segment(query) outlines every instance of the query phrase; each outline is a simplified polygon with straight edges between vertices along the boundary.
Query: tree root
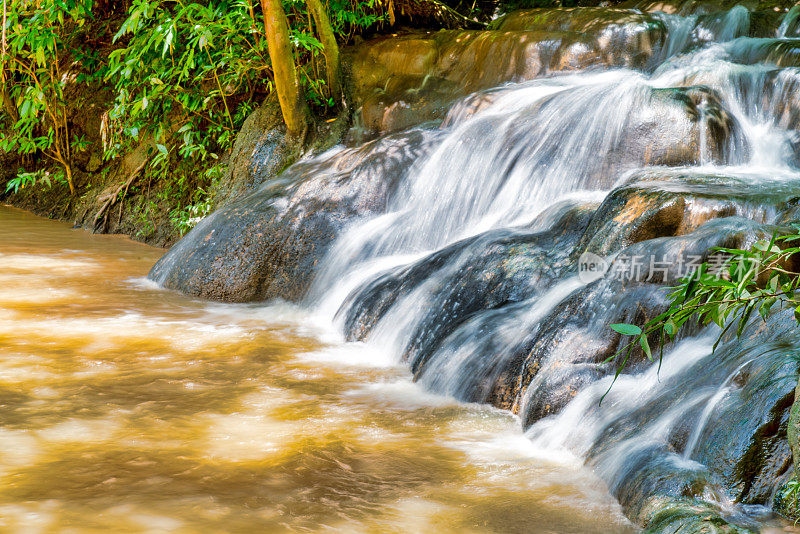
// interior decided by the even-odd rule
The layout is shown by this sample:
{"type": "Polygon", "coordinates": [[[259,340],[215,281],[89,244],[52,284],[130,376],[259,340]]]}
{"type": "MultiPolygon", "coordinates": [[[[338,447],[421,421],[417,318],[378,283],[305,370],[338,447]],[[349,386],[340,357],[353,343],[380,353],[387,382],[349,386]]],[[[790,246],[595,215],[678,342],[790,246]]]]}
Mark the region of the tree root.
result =
{"type": "MultiPolygon", "coordinates": [[[[103,231],[107,231],[109,209],[118,201],[124,199],[129,188],[135,181],[150,159],[146,158],[130,175],[127,180],[111,193],[100,197],[98,200],[105,202],[95,216],[93,223],[93,232],[97,233],[102,226],[103,231]]],[[[120,208],[120,221],[121,219],[121,212],[122,208],[120,208]]]]}

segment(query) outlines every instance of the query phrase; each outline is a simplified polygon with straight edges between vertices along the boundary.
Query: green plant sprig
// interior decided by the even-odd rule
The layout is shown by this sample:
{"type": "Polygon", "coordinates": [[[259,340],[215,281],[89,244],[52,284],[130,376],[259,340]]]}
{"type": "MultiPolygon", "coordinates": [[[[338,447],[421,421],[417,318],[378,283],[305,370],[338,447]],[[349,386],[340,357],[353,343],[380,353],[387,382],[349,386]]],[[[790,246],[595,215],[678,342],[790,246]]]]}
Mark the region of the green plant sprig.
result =
{"type": "Polygon", "coordinates": [[[632,339],[603,363],[608,363],[623,355],[622,360],[618,365],[609,391],[626,366],[635,348],[639,346],[650,361],[655,361],[649,338],[654,335],[659,337],[659,368],[663,360],[663,350],[666,342],[674,340],[681,328],[694,318],[699,326],[715,323],[721,330],[712,348],[715,350],[727,332],[736,325],[736,338],[740,338],[753,313],[757,312],[765,322],[773,308],[794,309],[794,318],[800,325],[800,274],[785,268],[800,252],[800,247],[789,244],[800,239],[800,234],[780,235],[774,233],[771,239],[759,241],[750,250],[716,247],[711,250],[727,258],[725,268],[719,272],[713,272],[707,261],[694,273],[681,279],[668,296],[669,309],[648,321],[642,326],[625,323],[611,324],[611,329],[632,339]]]}

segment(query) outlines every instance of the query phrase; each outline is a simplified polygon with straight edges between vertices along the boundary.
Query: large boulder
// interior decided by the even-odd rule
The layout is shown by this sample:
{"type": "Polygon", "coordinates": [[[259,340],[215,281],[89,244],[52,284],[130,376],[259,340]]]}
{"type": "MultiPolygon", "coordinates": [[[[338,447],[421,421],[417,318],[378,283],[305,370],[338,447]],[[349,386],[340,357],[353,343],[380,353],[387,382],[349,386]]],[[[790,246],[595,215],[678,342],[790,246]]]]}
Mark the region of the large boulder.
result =
{"type": "Polygon", "coordinates": [[[596,66],[644,67],[659,51],[665,32],[663,23],[649,15],[625,10],[579,8],[575,10],[533,10],[510,13],[495,23],[493,29],[482,31],[462,31],[448,30],[379,37],[346,50],[344,56],[360,123],[368,133],[384,133],[442,118],[452,102],[473,92],[512,82],[521,82],[557,72],[566,72],[596,66]]]}
{"type": "Polygon", "coordinates": [[[589,252],[604,256],[638,242],[661,237],[686,235],[712,219],[733,216],[740,216],[762,223],[785,222],[797,212],[797,201],[800,197],[800,187],[793,181],[777,179],[769,180],[741,175],[716,175],[684,169],[645,169],[632,174],[606,197],[583,237],[576,253],[589,252]]]}
{"type": "Polygon", "coordinates": [[[229,204],[205,219],[158,261],[149,274],[150,278],[166,287],[204,298],[236,302],[281,298],[296,301],[303,297],[314,275],[316,266],[345,225],[355,219],[383,211],[398,182],[413,162],[425,152],[434,133],[413,130],[408,132],[376,140],[358,148],[337,149],[311,160],[298,163],[254,192],[229,204]]]}

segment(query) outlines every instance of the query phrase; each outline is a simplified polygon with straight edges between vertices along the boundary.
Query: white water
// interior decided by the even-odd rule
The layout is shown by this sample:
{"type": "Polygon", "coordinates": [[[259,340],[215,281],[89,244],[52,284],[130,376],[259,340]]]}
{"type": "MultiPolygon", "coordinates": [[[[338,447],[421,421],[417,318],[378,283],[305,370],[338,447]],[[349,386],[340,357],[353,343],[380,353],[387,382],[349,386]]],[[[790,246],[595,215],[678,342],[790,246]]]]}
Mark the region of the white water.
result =
{"type": "Polygon", "coordinates": [[[688,441],[683,454],[684,459],[690,459],[699,441],[701,435],[714,410],[721,401],[728,395],[731,390],[730,383],[735,377],[751,360],[748,360],[736,368],[725,380],[708,400],[700,416],[699,420],[688,441]]]}
{"type": "MultiPolygon", "coordinates": [[[[746,43],[733,46],[750,16],[741,5],[719,20],[713,33],[717,40],[697,50],[675,57],[676,52],[688,46],[683,37],[668,38],[667,48],[675,48],[653,75],[625,69],[554,76],[486,92],[492,103],[473,115],[458,106],[451,110],[445,137],[431,154],[416,163],[384,216],[360,223],[339,239],[317,276],[308,301],[323,308],[329,316],[342,304],[349,290],[363,286],[365,281],[394,266],[403,265],[459,240],[494,229],[526,224],[565,194],[578,191],[604,191],[612,187],[624,166],[608,166],[630,126],[634,115],[653,106],[653,89],[687,86],[700,83],[711,86],[720,95],[722,107],[734,117],[741,133],[730,138],[723,160],[714,163],[722,171],[729,166],[766,176],[777,173],[794,177],[792,142],[798,135],[781,127],[775,109],[797,85],[796,69],[783,69],[774,80],[765,75],[776,70],[764,64],[742,65],[731,61],[746,43]]],[[[700,148],[696,165],[709,167],[711,160],[705,116],[700,121],[700,148]]],[[[672,30],[680,33],[698,23],[692,15],[672,24],[672,30]]],[[[701,102],[701,115],[708,110],[701,102]]],[[[636,168],[634,160],[626,168],[636,168]]],[[[675,15],[664,18],[674,22],[675,15]]]]}
{"type": "MultiPolygon", "coordinates": [[[[699,96],[694,159],[687,162],[686,174],[732,176],[754,184],[800,180],[794,155],[799,133],[791,129],[791,107],[800,79],[798,68],[778,69],[766,59],[774,40],[747,38],[751,13],[741,6],[713,16],[658,15],[669,35],[647,72],[627,69],[592,70],[509,85],[474,95],[450,110],[434,150],[415,163],[384,215],[358,222],[339,238],[320,268],[306,303],[320,317],[344,327],[343,319],[358,293],[388,273],[396,273],[461,241],[498,232],[544,231],[556,221],[541,215],[566,198],[597,201],[648,161],[623,154],[629,143],[662,129],[669,138],[674,117],[658,107],[665,93],[675,88],[703,85],[712,89],[711,97],[699,96]],[[721,145],[713,145],[712,121],[720,110],[731,117],[731,130],[721,145]]],[[[622,479],[627,458],[658,449],[666,461],[685,471],[703,471],[703,465],[691,460],[701,435],[742,364],[718,383],[713,376],[700,392],[668,393],[666,385],[686,374],[700,373],[712,354],[709,334],[677,344],[664,358],[663,364],[630,374],[602,378],[581,389],[561,411],[534,424],[527,433],[536,448],[588,458],[604,435],[636,414],[639,409],[671,395],[677,400],[640,428],[593,455],[592,464],[614,491],[622,479]],[[700,412],[683,450],[674,451],[669,440],[676,427],[700,412]]],[[[545,317],[583,286],[576,278],[566,277],[529,299],[470,316],[439,342],[418,378],[427,389],[461,398],[486,398],[496,367],[512,358],[545,317]]],[[[400,362],[421,330],[426,317],[443,306],[442,291],[473,259],[474,245],[461,245],[461,250],[412,289],[400,295],[370,331],[366,343],[400,362]]],[[[551,374],[540,373],[521,395],[519,411],[524,414],[536,387],[564,365],[558,353],[540,364],[551,374]]],[[[776,33],[782,39],[793,27],[799,11],[794,7],[776,33]]],[[[606,327],[601,314],[595,332],[606,327]]],[[[722,506],[726,497],[713,498],[722,506]]]]}

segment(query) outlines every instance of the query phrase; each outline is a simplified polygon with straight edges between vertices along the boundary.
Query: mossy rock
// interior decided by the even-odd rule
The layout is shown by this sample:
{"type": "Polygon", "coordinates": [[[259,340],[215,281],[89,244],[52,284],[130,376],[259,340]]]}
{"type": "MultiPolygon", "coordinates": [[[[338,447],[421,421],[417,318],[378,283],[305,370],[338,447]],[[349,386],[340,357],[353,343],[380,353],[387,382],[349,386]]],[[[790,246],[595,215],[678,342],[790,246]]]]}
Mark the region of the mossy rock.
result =
{"type": "Polygon", "coordinates": [[[758,531],[736,526],[723,519],[719,510],[707,503],[692,499],[685,499],[657,496],[648,500],[639,517],[640,522],[645,526],[644,533],[651,534],[755,534],[758,531]]]}

